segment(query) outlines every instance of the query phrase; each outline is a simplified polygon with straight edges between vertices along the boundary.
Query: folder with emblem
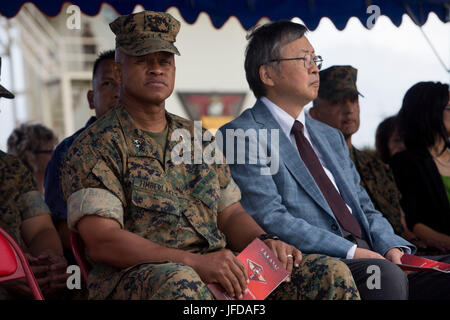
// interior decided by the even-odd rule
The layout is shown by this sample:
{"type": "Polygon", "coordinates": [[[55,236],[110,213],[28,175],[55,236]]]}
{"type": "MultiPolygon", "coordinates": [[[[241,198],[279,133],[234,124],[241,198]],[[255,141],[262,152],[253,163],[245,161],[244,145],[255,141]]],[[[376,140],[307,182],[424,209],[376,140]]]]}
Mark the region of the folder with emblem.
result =
{"type": "Polygon", "coordinates": [[[402,263],[397,265],[402,269],[406,271],[423,271],[427,270],[432,271],[437,271],[445,273],[450,273],[450,264],[436,261],[418,256],[413,255],[405,253],[402,257],[401,260],[402,263]]]}
{"type": "MultiPolygon", "coordinates": [[[[248,291],[243,296],[241,300],[263,300],[282,282],[287,278],[289,274],[271,250],[264,242],[257,238],[256,237],[237,257],[245,265],[249,278],[248,291]]],[[[213,283],[208,285],[208,287],[214,295],[217,300],[237,300],[237,298],[231,297],[225,291],[220,284],[213,283]]]]}

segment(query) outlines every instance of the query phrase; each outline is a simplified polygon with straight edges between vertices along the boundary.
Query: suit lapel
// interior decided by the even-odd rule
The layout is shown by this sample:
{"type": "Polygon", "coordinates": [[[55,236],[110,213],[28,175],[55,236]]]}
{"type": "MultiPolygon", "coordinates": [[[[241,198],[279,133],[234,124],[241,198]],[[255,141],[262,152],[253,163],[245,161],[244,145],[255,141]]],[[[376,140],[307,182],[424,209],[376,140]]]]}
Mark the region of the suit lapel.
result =
{"type": "Polygon", "coordinates": [[[314,145],[320,153],[325,163],[328,170],[332,173],[336,183],[339,187],[339,191],[342,197],[346,203],[353,209],[353,214],[357,219],[358,215],[355,211],[355,208],[358,208],[358,204],[356,203],[355,199],[352,195],[352,189],[347,180],[343,177],[341,168],[338,168],[339,160],[335,156],[333,150],[331,150],[327,142],[327,137],[320,132],[319,130],[315,129],[314,120],[308,115],[306,115],[306,120],[305,120],[308,132],[314,145]]]}
{"type": "Polygon", "coordinates": [[[296,181],[311,198],[329,214],[334,217],[331,209],[326,201],[312,176],[300,156],[297,149],[292,144],[289,138],[284,133],[280,126],[263,102],[258,100],[253,109],[253,112],[256,122],[260,123],[263,127],[267,128],[269,135],[271,129],[275,129],[279,130],[279,142],[280,164],[284,163],[287,168],[296,181]]]}

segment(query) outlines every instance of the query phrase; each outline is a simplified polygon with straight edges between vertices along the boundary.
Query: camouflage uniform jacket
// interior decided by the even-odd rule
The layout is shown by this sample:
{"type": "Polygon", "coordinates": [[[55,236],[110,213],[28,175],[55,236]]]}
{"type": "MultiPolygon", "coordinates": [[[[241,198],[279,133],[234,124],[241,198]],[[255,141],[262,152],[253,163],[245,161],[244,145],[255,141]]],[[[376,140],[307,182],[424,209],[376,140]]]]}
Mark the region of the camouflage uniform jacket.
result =
{"type": "MultiPolygon", "coordinates": [[[[84,215],[93,214],[117,220],[122,228],[165,247],[180,249],[196,253],[204,253],[224,248],[226,244],[225,238],[217,226],[217,213],[227,206],[240,200],[240,191],[233,182],[227,165],[213,164],[175,164],[170,153],[183,140],[171,141],[172,134],[175,129],[183,129],[191,135],[192,143],[194,136],[194,123],[166,112],[168,123],[168,139],[163,163],[162,148],[144,131],[137,128],[124,105],[119,102],[113,109],[87,129],[78,137],[65,157],[61,172],[63,193],[68,205],[68,224],[71,229],[75,229],[77,221],[84,215]],[[233,187],[234,192],[223,193],[233,187]],[[227,204],[223,207],[222,201],[226,198],[227,204]]],[[[123,270],[96,263],[88,276],[89,299],[106,299],[123,275],[133,267],[123,270]]],[[[212,143],[203,141],[203,149],[212,143]]]]}
{"type": "Polygon", "coordinates": [[[401,220],[403,214],[401,210],[400,201],[400,194],[397,188],[392,172],[388,166],[374,156],[353,147],[350,153],[352,159],[361,178],[361,185],[364,187],[373,203],[375,208],[382,213],[385,218],[390,222],[396,234],[402,235],[405,231],[402,225],[401,220]]]}
{"type": "Polygon", "coordinates": [[[0,151],[0,226],[13,237],[24,250],[26,250],[25,244],[21,235],[21,229],[22,221],[44,214],[49,214],[49,210],[37,188],[36,184],[31,173],[20,160],[13,156],[0,151]]]}

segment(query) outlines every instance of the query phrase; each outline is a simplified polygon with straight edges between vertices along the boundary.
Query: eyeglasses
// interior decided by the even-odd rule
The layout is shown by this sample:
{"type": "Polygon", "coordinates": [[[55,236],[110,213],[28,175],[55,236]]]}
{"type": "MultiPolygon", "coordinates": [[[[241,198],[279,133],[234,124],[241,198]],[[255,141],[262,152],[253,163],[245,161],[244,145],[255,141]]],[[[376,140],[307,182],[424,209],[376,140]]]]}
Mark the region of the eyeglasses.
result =
{"type": "Polygon", "coordinates": [[[295,60],[304,60],[304,67],[308,69],[312,68],[314,64],[316,65],[319,70],[321,69],[323,60],[321,56],[319,55],[313,57],[311,54],[308,54],[303,57],[293,58],[282,58],[269,60],[268,62],[277,62],[295,60]]]}

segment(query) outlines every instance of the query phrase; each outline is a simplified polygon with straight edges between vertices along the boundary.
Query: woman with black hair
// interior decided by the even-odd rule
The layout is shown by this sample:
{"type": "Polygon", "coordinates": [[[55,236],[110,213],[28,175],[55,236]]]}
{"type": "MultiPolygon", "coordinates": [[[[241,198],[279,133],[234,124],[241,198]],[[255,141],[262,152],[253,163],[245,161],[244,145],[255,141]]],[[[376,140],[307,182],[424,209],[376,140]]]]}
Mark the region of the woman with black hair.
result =
{"type": "Polygon", "coordinates": [[[409,229],[411,230],[430,247],[435,248],[442,252],[450,252],[450,155],[448,139],[450,135],[449,85],[438,82],[421,82],[416,84],[408,90],[404,97],[402,106],[397,118],[399,133],[407,149],[394,155],[390,162],[397,185],[402,195],[401,203],[409,229]]]}
{"type": "Polygon", "coordinates": [[[397,116],[390,116],[382,121],[378,126],[376,132],[375,144],[376,148],[376,152],[379,157],[385,164],[389,165],[391,158],[397,153],[405,150],[404,142],[400,137],[398,133],[397,116]]]}

